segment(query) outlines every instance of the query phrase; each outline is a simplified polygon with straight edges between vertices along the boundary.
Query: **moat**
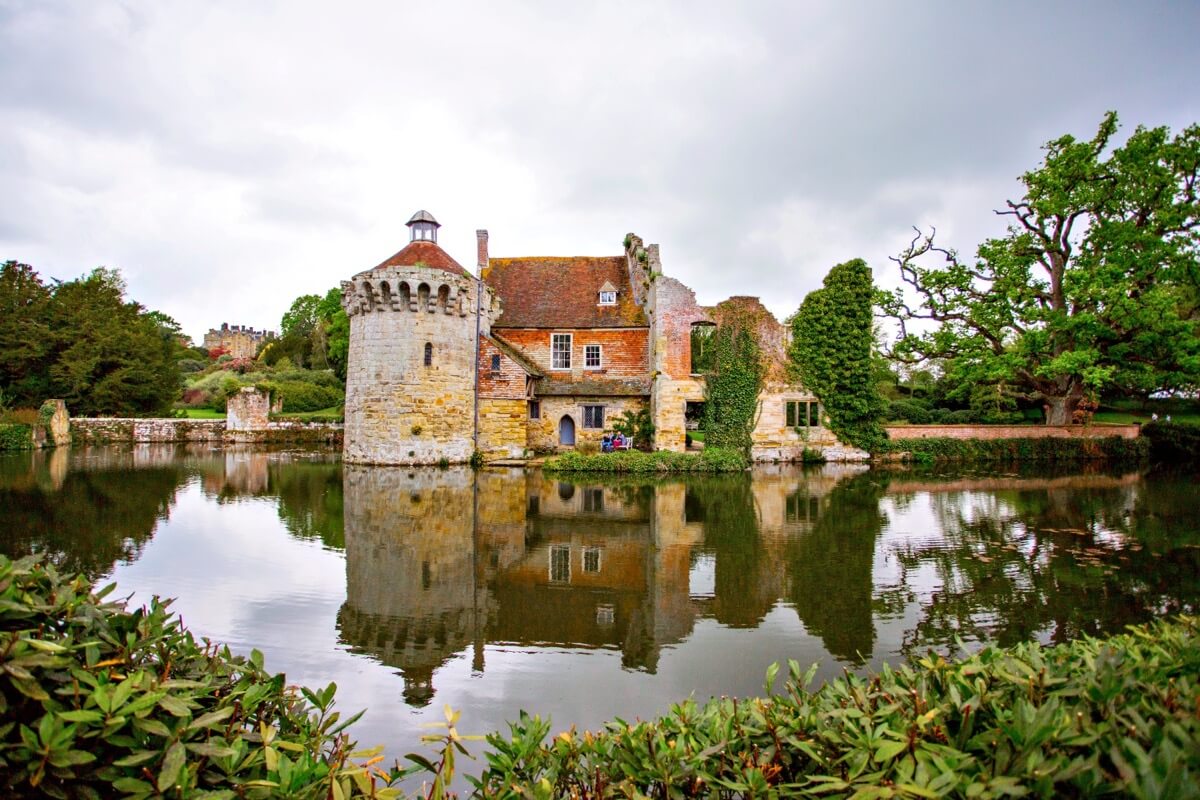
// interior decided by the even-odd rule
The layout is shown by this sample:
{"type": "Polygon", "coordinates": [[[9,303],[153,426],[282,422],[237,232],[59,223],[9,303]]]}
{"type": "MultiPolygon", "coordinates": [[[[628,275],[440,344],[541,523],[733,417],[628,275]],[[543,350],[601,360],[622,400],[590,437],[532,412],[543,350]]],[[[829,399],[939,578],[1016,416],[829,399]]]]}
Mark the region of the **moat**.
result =
{"type": "Polygon", "coordinates": [[[320,686],[335,680],[342,711],[369,710],[352,732],[362,745],[385,744],[391,757],[420,748],[421,723],[441,720],[443,703],[462,710],[461,731],[476,734],[502,728],[523,709],[553,717],[555,729],[596,727],[612,717],[649,717],[687,696],[758,694],[771,661],[820,662],[823,678],[934,648],[1036,639],[1048,642],[1110,632],[1172,612],[1200,610],[1200,528],[1194,475],[1118,468],[882,471],[858,467],[764,468],[733,477],[558,477],[535,471],[358,467],[321,452],[139,446],[45,451],[0,457],[0,551],[14,557],[36,552],[140,602],[155,594],[171,596],[189,629],[245,653],[260,648],[270,670],[286,672],[289,682],[320,686]]]}

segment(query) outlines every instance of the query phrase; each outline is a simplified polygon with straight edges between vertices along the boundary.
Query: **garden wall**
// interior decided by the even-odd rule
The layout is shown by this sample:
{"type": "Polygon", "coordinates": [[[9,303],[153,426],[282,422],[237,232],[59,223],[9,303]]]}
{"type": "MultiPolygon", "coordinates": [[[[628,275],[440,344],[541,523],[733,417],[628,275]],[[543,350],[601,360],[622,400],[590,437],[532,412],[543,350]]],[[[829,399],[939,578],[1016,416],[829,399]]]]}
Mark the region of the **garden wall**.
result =
{"type": "Polygon", "coordinates": [[[85,444],[196,442],[225,443],[311,443],[341,445],[343,432],[341,423],[270,422],[266,429],[250,431],[227,431],[225,420],[162,419],[74,418],[70,422],[73,442],[78,445],[85,444]]]}
{"type": "Polygon", "coordinates": [[[886,430],[891,440],[935,438],[996,440],[1004,439],[1081,438],[1105,438],[1114,437],[1133,439],[1140,435],[1140,424],[1103,424],[1060,426],[1030,425],[933,425],[887,425],[886,430]]]}

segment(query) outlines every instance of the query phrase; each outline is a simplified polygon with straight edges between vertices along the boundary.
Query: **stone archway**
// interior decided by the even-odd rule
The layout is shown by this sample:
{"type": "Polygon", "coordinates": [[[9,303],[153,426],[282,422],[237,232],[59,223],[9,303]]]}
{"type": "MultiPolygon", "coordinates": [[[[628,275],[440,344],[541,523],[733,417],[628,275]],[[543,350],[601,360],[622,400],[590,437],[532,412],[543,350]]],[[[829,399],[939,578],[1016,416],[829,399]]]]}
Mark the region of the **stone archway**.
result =
{"type": "Polygon", "coordinates": [[[573,418],[568,415],[564,415],[560,420],[558,428],[559,432],[559,444],[565,446],[575,446],[575,424],[573,418]]]}

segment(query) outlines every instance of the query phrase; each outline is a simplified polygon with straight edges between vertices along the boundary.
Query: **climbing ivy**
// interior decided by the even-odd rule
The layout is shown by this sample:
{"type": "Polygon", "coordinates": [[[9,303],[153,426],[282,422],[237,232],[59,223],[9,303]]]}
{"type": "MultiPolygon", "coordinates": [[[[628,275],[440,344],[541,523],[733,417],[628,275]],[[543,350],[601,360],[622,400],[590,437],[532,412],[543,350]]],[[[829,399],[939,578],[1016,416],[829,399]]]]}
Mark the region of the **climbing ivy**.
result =
{"type": "Polygon", "coordinates": [[[729,313],[708,340],[709,370],[706,375],[705,430],[705,447],[734,449],[748,455],[752,443],[751,436],[764,372],[759,345],[750,318],[729,313]]]}
{"type": "Polygon", "coordinates": [[[885,405],[872,378],[871,353],[873,342],[873,314],[874,288],[870,269],[860,258],[833,267],[825,278],[823,287],[809,294],[791,320],[793,336],[789,354],[793,370],[801,383],[821,401],[829,418],[829,427],[842,442],[876,453],[885,446],[887,435],[882,426],[885,405]]]}

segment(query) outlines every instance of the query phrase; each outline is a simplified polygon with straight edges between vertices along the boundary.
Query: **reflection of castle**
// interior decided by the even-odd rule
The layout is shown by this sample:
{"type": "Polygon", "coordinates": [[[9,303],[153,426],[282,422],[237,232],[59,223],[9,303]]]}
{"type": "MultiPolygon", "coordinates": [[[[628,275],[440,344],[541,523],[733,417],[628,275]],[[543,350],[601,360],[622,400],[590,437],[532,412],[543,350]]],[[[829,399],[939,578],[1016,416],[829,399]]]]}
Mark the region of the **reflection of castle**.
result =
{"type": "MultiPolygon", "coordinates": [[[[829,564],[819,563],[799,590],[792,581],[795,541],[822,511],[821,497],[839,483],[837,474],[807,479],[796,474],[653,484],[581,485],[536,473],[457,470],[430,470],[345,466],[344,490],[347,599],[337,618],[342,641],[401,671],[406,701],[421,706],[432,699],[434,672],[449,660],[470,650],[474,670],[483,671],[485,643],[620,650],[624,668],[656,671],[661,650],[688,637],[697,617],[710,616],[727,625],[755,626],[777,601],[797,594],[856,593],[860,584],[832,586],[820,579],[829,564]],[[715,573],[710,591],[693,585],[695,572],[711,566],[715,573]]],[[[870,556],[874,535],[866,541],[865,602],[855,602],[866,618],[841,620],[853,639],[870,651],[870,556]]]]}

